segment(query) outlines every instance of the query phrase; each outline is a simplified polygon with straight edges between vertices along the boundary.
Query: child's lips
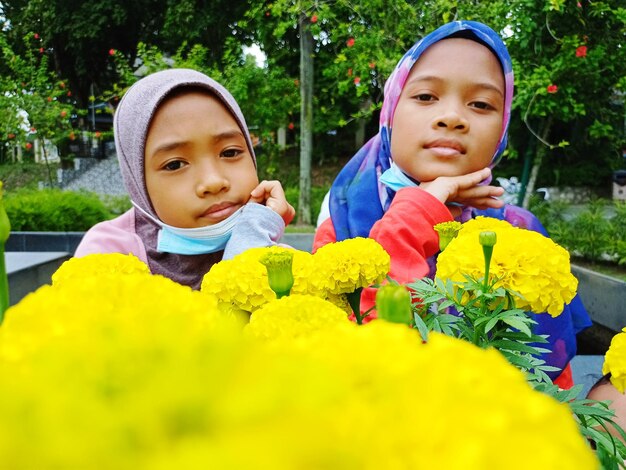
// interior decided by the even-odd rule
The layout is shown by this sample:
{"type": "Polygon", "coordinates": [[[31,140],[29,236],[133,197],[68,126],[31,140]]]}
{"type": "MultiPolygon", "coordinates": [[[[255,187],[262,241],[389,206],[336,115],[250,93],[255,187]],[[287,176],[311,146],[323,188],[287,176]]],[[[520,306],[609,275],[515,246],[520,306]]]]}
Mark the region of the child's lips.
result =
{"type": "Polygon", "coordinates": [[[453,156],[466,153],[465,149],[458,141],[452,140],[437,140],[425,145],[425,148],[431,151],[437,155],[445,157],[453,156]]]}
{"type": "Polygon", "coordinates": [[[227,202],[229,203],[223,203],[215,204],[209,207],[201,216],[212,221],[217,222],[221,221],[227,218],[239,209],[240,205],[235,203],[227,202]]]}

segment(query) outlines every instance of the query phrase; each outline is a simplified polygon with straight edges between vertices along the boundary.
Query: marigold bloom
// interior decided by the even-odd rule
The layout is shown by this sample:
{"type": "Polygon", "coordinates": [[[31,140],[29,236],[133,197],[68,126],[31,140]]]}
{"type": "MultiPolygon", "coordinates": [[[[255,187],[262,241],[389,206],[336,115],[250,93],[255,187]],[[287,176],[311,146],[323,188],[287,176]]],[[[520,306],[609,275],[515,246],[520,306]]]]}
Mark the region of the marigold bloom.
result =
{"type": "Polygon", "coordinates": [[[45,286],[7,311],[7,322],[0,331],[0,370],[5,380],[0,390],[0,460],[6,468],[92,468],[95,462],[101,468],[364,468],[438,468],[471,470],[489,468],[597,468],[596,460],[566,406],[529,387],[523,374],[495,350],[484,350],[460,340],[432,333],[424,345],[414,329],[377,320],[359,328],[319,299],[290,295],[252,313],[261,321],[262,311],[280,322],[298,312],[308,313],[288,331],[277,329],[260,339],[230,326],[206,296],[160,276],[129,274],[90,284],[74,278],[60,287],[45,286]],[[357,436],[368,436],[367,445],[345,445],[357,436]],[[451,429],[463,439],[450,439],[451,429]],[[520,444],[533,452],[520,452],[520,444]]]}
{"type": "Polygon", "coordinates": [[[266,267],[258,260],[268,253],[279,253],[287,251],[293,254],[292,264],[294,283],[291,293],[307,293],[308,264],[313,256],[309,253],[276,246],[271,247],[250,249],[230,260],[224,260],[212,266],[208,273],[204,276],[201,286],[201,292],[215,296],[219,302],[227,303],[237,308],[248,312],[252,312],[264,304],[276,298],[275,294],[270,287],[266,267]]]}
{"type": "Polygon", "coordinates": [[[602,372],[604,374],[611,373],[611,383],[623,394],[626,390],[626,327],[621,332],[617,334],[612,338],[610,346],[605,356],[602,372]]]}
{"type": "Polygon", "coordinates": [[[314,271],[310,273],[309,282],[315,290],[332,294],[352,293],[359,288],[367,287],[373,284],[382,282],[389,271],[390,263],[390,258],[387,252],[375,240],[358,237],[322,246],[313,256],[314,271]]]}
{"type": "Polygon", "coordinates": [[[251,316],[249,324],[245,330],[254,337],[269,340],[275,340],[285,338],[296,338],[302,336],[308,336],[312,333],[318,331],[332,329],[340,325],[354,325],[348,318],[347,313],[331,303],[316,296],[304,295],[292,295],[272,301],[266,304],[254,312],[251,316]]]}
{"type": "Polygon", "coordinates": [[[439,248],[442,252],[445,249],[452,239],[454,239],[457,235],[462,226],[461,222],[454,221],[446,222],[440,223],[434,226],[434,230],[438,233],[439,237],[439,248]]]}
{"type": "Polygon", "coordinates": [[[106,254],[93,254],[78,258],[72,258],[64,262],[52,276],[52,285],[59,286],[71,281],[83,279],[87,277],[114,276],[137,274],[150,274],[149,267],[137,257],[132,254],[128,255],[117,253],[110,253],[106,254]]]}
{"type": "Polygon", "coordinates": [[[575,295],[578,283],[576,278],[571,274],[569,253],[550,239],[536,232],[514,227],[507,222],[486,217],[479,217],[465,223],[458,235],[439,256],[437,262],[437,276],[442,279],[450,279],[457,282],[465,282],[464,273],[478,279],[484,277],[484,259],[479,240],[479,233],[483,231],[492,231],[497,234],[498,242],[494,247],[490,267],[490,277],[500,279],[495,288],[503,287],[521,295],[516,298],[516,306],[537,313],[547,312],[554,317],[561,314],[564,304],[569,303],[575,295]]]}

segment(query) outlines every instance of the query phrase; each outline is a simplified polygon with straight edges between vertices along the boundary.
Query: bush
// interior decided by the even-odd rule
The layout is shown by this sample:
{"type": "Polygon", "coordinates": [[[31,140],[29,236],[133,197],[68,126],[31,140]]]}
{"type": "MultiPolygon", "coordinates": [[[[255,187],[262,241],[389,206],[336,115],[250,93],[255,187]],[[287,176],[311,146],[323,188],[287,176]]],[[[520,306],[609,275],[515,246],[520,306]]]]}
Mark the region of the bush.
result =
{"type": "Polygon", "coordinates": [[[615,213],[611,214],[610,206],[606,201],[598,199],[591,202],[581,211],[574,215],[569,208],[569,204],[557,201],[549,203],[541,203],[530,207],[544,225],[553,239],[567,249],[572,255],[592,262],[607,261],[626,265],[626,203],[617,202],[613,205],[615,213]],[[565,216],[569,213],[569,217],[565,216]]]}
{"type": "Polygon", "coordinates": [[[45,190],[20,190],[5,194],[5,206],[13,231],[85,231],[97,223],[111,218],[112,215],[95,193],[62,191],[57,189],[47,189],[45,190]]]}

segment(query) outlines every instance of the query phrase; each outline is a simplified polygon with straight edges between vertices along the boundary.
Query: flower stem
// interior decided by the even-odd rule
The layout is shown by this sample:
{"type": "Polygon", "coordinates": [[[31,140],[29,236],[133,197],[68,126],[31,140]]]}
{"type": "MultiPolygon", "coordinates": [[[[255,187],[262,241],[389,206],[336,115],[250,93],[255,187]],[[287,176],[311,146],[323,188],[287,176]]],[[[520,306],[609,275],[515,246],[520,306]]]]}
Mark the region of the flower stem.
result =
{"type": "Polygon", "coordinates": [[[4,243],[3,241],[0,245],[0,325],[3,321],[5,312],[9,306],[9,297],[8,280],[6,271],[4,243]]]}
{"type": "Polygon", "coordinates": [[[362,325],[363,321],[363,317],[360,311],[360,303],[362,288],[358,288],[351,293],[346,294],[348,302],[352,309],[356,319],[358,325],[362,325]]]}

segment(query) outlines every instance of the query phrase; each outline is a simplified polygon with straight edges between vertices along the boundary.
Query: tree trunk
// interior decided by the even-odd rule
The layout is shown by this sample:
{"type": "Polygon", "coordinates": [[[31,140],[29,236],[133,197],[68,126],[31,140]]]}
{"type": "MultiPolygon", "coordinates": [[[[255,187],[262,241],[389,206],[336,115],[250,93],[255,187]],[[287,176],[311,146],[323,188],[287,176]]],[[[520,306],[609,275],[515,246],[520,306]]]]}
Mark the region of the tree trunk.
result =
{"type": "Polygon", "coordinates": [[[549,135],[552,121],[552,117],[548,117],[541,136],[541,141],[537,147],[537,148],[530,175],[523,200],[523,208],[528,209],[531,197],[534,194],[536,181],[539,173],[544,156],[547,154],[548,149],[546,142],[549,135]]]}
{"type": "Polygon", "coordinates": [[[313,38],[309,28],[309,18],[302,12],[299,18],[300,48],[300,89],[301,93],[300,126],[300,177],[297,221],[298,225],[311,225],[311,172],[312,150],[313,110],[313,38]]]}
{"type": "MultiPolygon", "coordinates": [[[[365,130],[366,132],[367,119],[360,117],[357,121],[357,129],[355,133],[355,149],[358,150],[364,145],[365,141],[365,130]]],[[[363,112],[370,108],[372,104],[372,99],[368,98],[361,104],[360,109],[363,112]]]]}

